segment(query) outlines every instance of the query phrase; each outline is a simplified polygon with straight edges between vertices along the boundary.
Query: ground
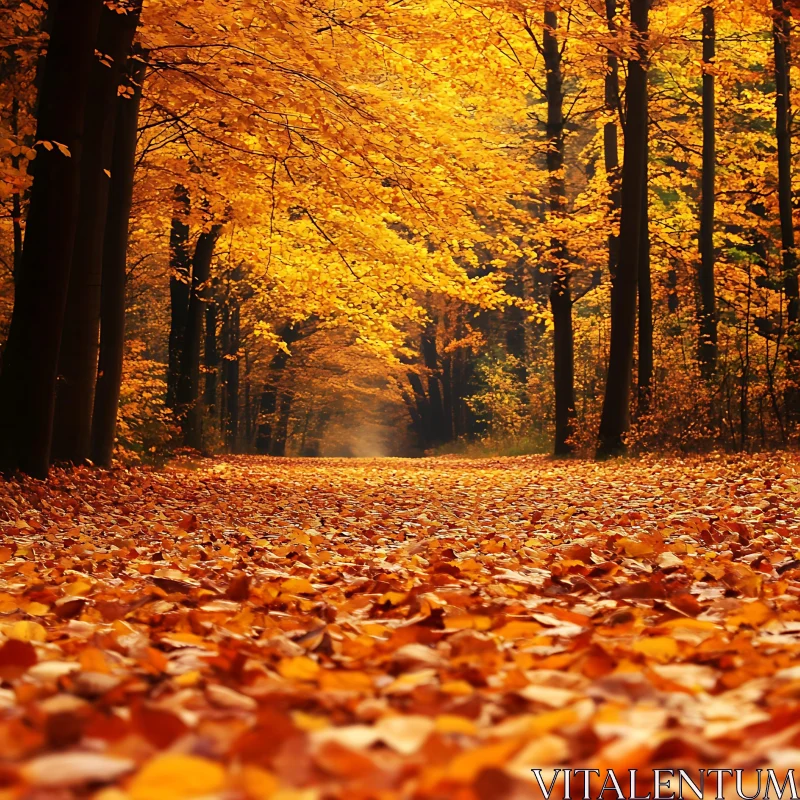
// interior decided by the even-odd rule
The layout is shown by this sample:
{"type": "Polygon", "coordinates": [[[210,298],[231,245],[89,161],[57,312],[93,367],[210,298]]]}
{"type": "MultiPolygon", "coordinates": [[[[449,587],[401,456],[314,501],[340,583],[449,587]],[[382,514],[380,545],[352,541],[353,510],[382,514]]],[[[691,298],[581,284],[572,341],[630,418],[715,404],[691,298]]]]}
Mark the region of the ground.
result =
{"type": "Polygon", "coordinates": [[[782,456],[571,464],[535,457],[508,459],[341,460],[233,459],[174,465],[166,469],[56,472],[50,482],[0,483],[0,679],[0,798],[282,798],[525,798],[538,796],[530,769],[565,766],[623,770],[634,767],[788,767],[800,764],[800,458],[782,456]]]}

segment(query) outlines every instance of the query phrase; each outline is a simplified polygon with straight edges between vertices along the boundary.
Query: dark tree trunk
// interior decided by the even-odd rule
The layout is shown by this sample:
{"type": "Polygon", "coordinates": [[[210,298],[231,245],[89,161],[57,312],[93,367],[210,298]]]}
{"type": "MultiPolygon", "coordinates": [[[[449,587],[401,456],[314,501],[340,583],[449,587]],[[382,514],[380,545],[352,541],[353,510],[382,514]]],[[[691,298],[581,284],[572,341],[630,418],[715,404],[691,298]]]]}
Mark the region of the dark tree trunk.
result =
{"type": "Polygon", "coordinates": [[[793,219],[792,165],[791,139],[790,14],[786,0],[773,0],[773,38],[775,62],[776,104],[776,131],[778,163],[778,194],[781,234],[783,286],[787,301],[787,355],[790,384],[786,399],[787,411],[790,420],[796,421],[800,415],[800,389],[797,385],[800,362],[800,331],[797,324],[800,319],[800,296],[798,288],[797,260],[793,219]]]}
{"type": "Polygon", "coordinates": [[[448,432],[446,428],[446,418],[440,380],[439,359],[436,341],[436,330],[434,325],[429,324],[422,335],[421,344],[423,359],[427,372],[427,395],[430,414],[430,434],[429,445],[439,445],[452,440],[452,432],[448,432]]]}
{"type": "Polygon", "coordinates": [[[102,8],[101,0],[73,0],[56,8],[43,78],[36,135],[36,141],[50,143],[51,151],[42,145],[32,167],[34,175],[13,313],[0,376],[0,466],[6,469],[18,468],[41,479],[47,475],[51,451],[57,368],[73,247],[78,218],[84,117],[96,37],[102,8]],[[69,148],[70,157],[63,154],[53,141],[69,148]]]}
{"type": "Polygon", "coordinates": [[[118,88],[138,24],[140,7],[124,15],[104,6],[99,27],[97,50],[111,61],[106,63],[96,56],[91,72],[84,123],[83,153],[81,163],[79,215],[73,249],[68,292],[60,349],[52,453],[53,460],[77,464],[85,462],[90,456],[93,401],[98,365],[103,248],[107,211],[118,100],[118,88]]]}
{"type": "Polygon", "coordinates": [[[679,309],[678,282],[678,276],[676,268],[672,262],[667,274],[667,306],[670,314],[675,314],[679,309]]]}
{"type": "Polygon", "coordinates": [[[230,452],[236,452],[239,438],[239,394],[240,372],[239,354],[240,344],[240,311],[238,306],[229,309],[226,321],[227,333],[226,339],[227,345],[223,367],[226,400],[225,405],[226,411],[225,426],[226,444],[230,452]]]}
{"type": "Polygon", "coordinates": [[[641,227],[639,247],[638,282],[638,343],[637,396],[637,414],[642,415],[648,414],[651,398],[654,367],[653,340],[653,309],[650,252],[648,179],[649,171],[648,148],[646,144],[644,164],[644,188],[642,198],[641,227]]]}
{"type": "Polygon", "coordinates": [[[412,419],[415,423],[419,438],[419,444],[424,449],[430,446],[434,435],[430,404],[421,379],[417,372],[409,370],[406,374],[413,393],[413,398],[416,411],[416,416],[412,413],[412,419]]]}
{"type": "Polygon", "coordinates": [[[251,381],[251,362],[247,348],[245,345],[244,350],[245,370],[243,407],[244,415],[244,446],[243,451],[248,452],[251,445],[253,428],[253,423],[251,381]]]}
{"type": "Polygon", "coordinates": [[[701,216],[699,240],[700,259],[699,278],[700,295],[699,346],[698,350],[701,373],[704,379],[709,380],[716,370],[717,356],[717,322],[715,280],[715,258],[713,237],[715,216],[716,133],[715,80],[713,63],[716,47],[715,10],[711,5],[702,8],[703,30],[703,88],[702,97],[703,143],[701,189],[701,216]]]}
{"type": "Polygon", "coordinates": [[[139,109],[146,68],[145,54],[137,54],[129,63],[128,73],[132,94],[121,99],[118,106],[111,171],[111,179],[104,241],[102,278],[100,347],[92,423],[92,461],[99,466],[110,466],[114,448],[123,365],[125,317],[125,293],[129,223],[132,203],[139,109]]]}
{"type": "MultiPolygon", "coordinates": [[[[574,346],[570,273],[566,244],[560,241],[551,241],[552,261],[549,267],[551,277],[550,304],[553,317],[553,354],[555,401],[555,429],[554,454],[558,456],[570,455],[573,451],[572,438],[574,431],[575,409],[574,386],[574,346]]],[[[549,211],[554,218],[562,217],[566,210],[566,193],[564,179],[564,132],[562,59],[557,36],[558,20],[556,11],[546,7],[544,14],[544,27],[542,47],[546,71],[547,131],[548,146],[546,159],[548,175],[549,211]]]]}
{"type": "MultiPolygon", "coordinates": [[[[13,239],[13,276],[15,284],[19,279],[22,260],[23,231],[22,226],[22,219],[21,196],[19,191],[14,191],[12,195],[12,217],[13,239]]],[[[11,116],[12,132],[16,141],[19,134],[19,100],[15,93],[12,103],[11,116]]],[[[11,165],[14,170],[18,170],[20,165],[20,158],[16,156],[11,156],[11,165]]]]}
{"type": "MultiPolygon", "coordinates": [[[[505,313],[505,334],[506,350],[508,354],[517,360],[518,365],[514,373],[522,384],[527,382],[526,326],[527,320],[527,314],[518,304],[512,304],[507,307],[505,313]]],[[[506,282],[506,292],[513,297],[524,299],[525,293],[524,283],[526,260],[524,257],[519,259],[513,272],[509,276],[506,282]]]]}
{"type": "Polygon", "coordinates": [[[598,457],[603,458],[625,453],[624,437],[629,427],[629,407],[636,325],[637,292],[642,224],[643,196],[646,184],[644,173],[648,123],[647,116],[647,56],[645,36],[648,28],[650,0],[631,0],[631,21],[634,34],[638,34],[637,58],[629,60],[624,160],[622,174],[620,238],[620,258],[616,277],[612,287],[610,352],[606,386],[599,434],[598,457]]]}
{"type": "Polygon", "coordinates": [[[442,397],[443,419],[443,429],[450,442],[455,439],[454,411],[456,399],[454,394],[453,377],[453,355],[449,353],[441,357],[441,375],[442,397]]]}
{"type": "Polygon", "coordinates": [[[571,439],[574,432],[575,409],[574,394],[574,349],[572,307],[569,283],[569,271],[563,270],[554,274],[550,302],[554,326],[554,385],[556,402],[555,407],[555,429],[554,456],[567,456],[572,454],[573,446],[571,439]]]}
{"type": "MultiPolygon", "coordinates": [[[[620,191],[618,141],[618,127],[614,117],[621,119],[619,68],[617,56],[610,48],[606,58],[606,73],[604,81],[605,99],[605,108],[608,118],[604,125],[604,168],[610,184],[610,201],[612,213],[616,216],[619,211],[621,199],[620,191]]],[[[619,259],[619,237],[614,233],[610,233],[608,239],[608,268],[613,281],[619,259]]],[[[615,18],[617,9],[617,0],[605,0],[608,30],[612,36],[616,34],[615,18]]]]}
{"type": "Polygon", "coordinates": [[[184,446],[202,451],[203,446],[202,427],[203,409],[200,394],[200,357],[203,334],[203,323],[205,300],[205,288],[210,275],[210,269],[215,245],[220,232],[220,225],[214,225],[211,229],[200,234],[196,246],[192,263],[192,283],[182,353],[180,363],[180,375],[177,388],[177,403],[180,416],[184,446]]]}
{"type": "Polygon", "coordinates": [[[170,235],[170,327],[168,348],[167,392],[166,405],[174,411],[177,407],[177,389],[180,375],[181,363],[191,287],[191,262],[189,248],[189,227],[187,220],[190,208],[189,190],[179,185],[174,188],[174,207],[170,235]]]}
{"type": "Polygon", "coordinates": [[[207,299],[205,310],[205,323],[204,356],[203,361],[205,378],[204,389],[204,404],[209,413],[213,415],[216,408],[217,400],[218,374],[220,362],[220,355],[217,340],[217,306],[214,300],[209,296],[212,292],[206,291],[207,299]]]}
{"type": "MultiPolygon", "coordinates": [[[[259,414],[261,421],[258,426],[255,444],[256,452],[268,456],[272,451],[276,425],[275,415],[278,407],[278,398],[280,383],[290,356],[286,351],[279,349],[274,355],[270,362],[268,369],[268,376],[265,382],[261,397],[259,414]]],[[[289,348],[301,338],[301,332],[298,326],[294,324],[284,326],[279,332],[279,336],[289,348]]]]}
{"type": "Polygon", "coordinates": [[[275,423],[275,427],[269,454],[276,457],[283,457],[286,453],[286,447],[288,439],[288,427],[290,419],[293,399],[293,393],[290,391],[285,391],[281,394],[277,419],[275,423]]]}

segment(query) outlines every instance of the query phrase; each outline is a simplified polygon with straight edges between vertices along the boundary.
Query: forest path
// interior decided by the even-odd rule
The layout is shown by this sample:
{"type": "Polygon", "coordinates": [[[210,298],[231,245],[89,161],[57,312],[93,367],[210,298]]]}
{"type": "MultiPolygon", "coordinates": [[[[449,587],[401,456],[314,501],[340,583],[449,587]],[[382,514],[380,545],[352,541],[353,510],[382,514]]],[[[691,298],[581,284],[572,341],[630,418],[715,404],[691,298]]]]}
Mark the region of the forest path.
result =
{"type": "Polygon", "coordinates": [[[116,785],[108,800],[206,796],[254,798],[373,797],[476,797],[538,797],[529,769],[567,765],[617,769],[654,766],[791,766],[800,752],[800,459],[785,456],[568,463],[533,457],[511,459],[321,460],[234,458],[149,470],[55,472],[50,482],[0,483],[0,735],[3,782],[13,788],[116,785]]]}

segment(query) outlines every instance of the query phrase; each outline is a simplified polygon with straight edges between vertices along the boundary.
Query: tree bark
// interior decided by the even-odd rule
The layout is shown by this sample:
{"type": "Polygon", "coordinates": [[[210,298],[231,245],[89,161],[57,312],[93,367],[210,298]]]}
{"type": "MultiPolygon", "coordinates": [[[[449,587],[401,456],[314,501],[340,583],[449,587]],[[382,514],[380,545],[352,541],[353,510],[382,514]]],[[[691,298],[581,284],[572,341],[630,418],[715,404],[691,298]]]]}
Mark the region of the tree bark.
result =
{"type": "MultiPolygon", "coordinates": [[[[17,190],[12,193],[12,218],[13,240],[13,277],[15,284],[18,280],[21,271],[23,238],[21,193],[17,190]]],[[[12,100],[11,117],[11,128],[15,141],[19,135],[19,100],[14,89],[15,94],[12,100]]],[[[17,156],[11,156],[11,166],[15,170],[19,169],[21,159],[17,156]]]]}
{"type": "Polygon", "coordinates": [[[118,102],[118,88],[138,24],[140,5],[126,14],[120,14],[104,5],[99,28],[96,56],[91,71],[84,125],[84,150],[81,163],[79,214],[74,244],[60,350],[52,454],[53,460],[77,464],[85,462],[90,456],[93,401],[98,365],[103,249],[118,102]]]}
{"type": "MultiPolygon", "coordinates": [[[[619,211],[621,199],[620,193],[618,139],[618,127],[615,118],[619,118],[621,114],[619,67],[617,55],[610,48],[606,57],[606,72],[604,80],[604,96],[605,110],[608,118],[604,125],[603,135],[604,143],[604,167],[610,186],[610,196],[611,212],[616,216],[619,211]]],[[[608,235],[608,268],[610,276],[614,279],[619,258],[619,236],[613,232],[608,235]]],[[[617,8],[617,0],[605,0],[608,31],[611,36],[616,36],[616,26],[615,19],[617,8]]]]}
{"type": "Polygon", "coordinates": [[[616,278],[612,285],[610,353],[597,453],[599,459],[624,453],[626,449],[624,437],[629,427],[629,408],[636,323],[637,292],[642,224],[643,194],[646,184],[644,172],[647,140],[647,67],[646,34],[648,29],[650,0],[631,0],[631,22],[636,41],[637,57],[629,61],[625,134],[621,195],[620,258],[616,278]]]}
{"type": "Polygon", "coordinates": [[[13,313],[0,378],[0,468],[21,470],[41,479],[47,475],[51,451],[57,368],[73,247],[78,218],[84,116],[95,43],[102,7],[101,0],[73,0],[69,3],[60,3],[54,13],[52,32],[43,76],[36,140],[48,144],[50,151],[43,144],[32,167],[34,175],[13,313]],[[71,155],[64,155],[54,141],[66,147],[71,155]]]}
{"type": "Polygon", "coordinates": [[[205,323],[204,356],[203,361],[205,377],[204,388],[204,405],[213,416],[217,401],[218,373],[219,372],[220,356],[217,340],[217,324],[218,310],[215,300],[209,295],[213,294],[207,289],[206,293],[208,298],[205,309],[205,323]]]}
{"type": "Polygon", "coordinates": [[[701,374],[705,380],[709,380],[716,370],[717,358],[717,322],[715,280],[715,258],[713,237],[715,216],[716,130],[715,78],[713,68],[716,46],[715,11],[712,6],[706,6],[702,9],[703,29],[703,81],[702,102],[703,138],[701,189],[701,216],[699,242],[700,256],[699,281],[700,296],[699,345],[698,350],[701,374]]]}
{"type": "Polygon", "coordinates": [[[170,330],[169,334],[166,405],[175,411],[177,407],[177,389],[180,377],[181,363],[191,288],[191,261],[189,251],[189,227],[187,220],[190,208],[189,190],[178,184],[174,189],[173,197],[174,205],[170,235],[170,330]]]}
{"type": "Polygon", "coordinates": [[[428,324],[421,338],[421,347],[424,363],[428,374],[427,379],[427,394],[430,416],[430,436],[429,445],[439,445],[452,440],[452,432],[448,432],[446,428],[446,418],[440,380],[439,358],[436,341],[436,330],[434,324],[428,324]]]}
{"type": "MultiPolygon", "coordinates": [[[[262,392],[259,415],[261,419],[257,429],[255,445],[257,453],[267,455],[271,452],[276,423],[275,414],[277,410],[279,387],[283,372],[287,365],[290,355],[280,348],[274,355],[270,362],[268,369],[268,376],[262,392]]],[[[301,332],[299,326],[295,324],[287,324],[277,333],[289,348],[301,338],[301,332]]]]}
{"type": "Polygon", "coordinates": [[[278,412],[271,444],[269,454],[274,457],[284,457],[286,453],[286,447],[288,439],[288,427],[290,419],[292,405],[294,397],[293,392],[286,390],[281,394],[278,412]]]}
{"type": "MultiPolygon", "coordinates": [[[[553,317],[553,354],[555,401],[555,426],[554,455],[567,456],[573,453],[572,437],[574,432],[575,407],[574,386],[574,346],[570,274],[566,244],[559,240],[551,240],[552,261],[549,267],[551,277],[550,304],[553,317]]],[[[564,216],[566,209],[566,196],[564,172],[564,132],[562,59],[557,36],[558,18],[555,10],[548,6],[544,12],[544,26],[542,47],[546,72],[547,132],[548,147],[546,157],[550,214],[556,219],[564,216]]]]}
{"type": "Polygon", "coordinates": [[[783,287],[787,302],[787,360],[790,386],[786,394],[787,416],[795,422],[800,416],[800,389],[797,385],[800,362],[800,331],[797,324],[800,319],[800,294],[798,288],[797,259],[793,219],[793,191],[792,186],[790,42],[790,14],[786,0],[773,0],[773,34],[776,94],[776,131],[778,166],[778,194],[781,236],[783,287]]]}
{"type": "Polygon", "coordinates": [[[642,197],[641,224],[639,247],[638,280],[637,284],[638,306],[637,412],[640,416],[648,413],[650,408],[654,367],[653,340],[653,307],[650,250],[648,185],[649,167],[649,149],[646,143],[644,162],[644,184],[642,197]]]}
{"type": "Polygon", "coordinates": [[[186,326],[180,363],[180,374],[176,394],[184,445],[199,451],[203,450],[202,429],[203,411],[200,394],[200,357],[203,334],[203,325],[205,298],[205,286],[209,278],[214,249],[222,226],[214,225],[211,229],[200,234],[195,249],[192,265],[192,280],[186,326]]]}
{"type": "Polygon", "coordinates": [[[239,352],[240,346],[240,308],[236,306],[228,309],[226,324],[227,330],[227,349],[224,355],[223,368],[225,387],[225,430],[226,442],[229,452],[237,452],[239,437],[239,394],[240,372],[239,352]]]}
{"type": "Polygon", "coordinates": [[[128,75],[132,94],[119,101],[112,159],[110,188],[104,241],[101,298],[101,320],[99,360],[92,419],[92,461],[99,466],[110,467],[115,443],[117,417],[123,369],[125,317],[125,291],[129,226],[133,195],[139,109],[146,69],[146,54],[139,53],[129,60],[128,75]]]}

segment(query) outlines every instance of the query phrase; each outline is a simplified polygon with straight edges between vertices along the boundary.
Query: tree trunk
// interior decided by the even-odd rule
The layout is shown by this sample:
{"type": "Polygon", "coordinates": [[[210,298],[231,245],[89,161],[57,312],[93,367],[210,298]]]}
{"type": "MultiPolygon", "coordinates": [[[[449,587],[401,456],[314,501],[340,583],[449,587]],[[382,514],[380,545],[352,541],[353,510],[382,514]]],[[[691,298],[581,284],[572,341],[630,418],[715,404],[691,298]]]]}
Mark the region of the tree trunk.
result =
{"type": "Polygon", "coordinates": [[[432,324],[428,324],[422,336],[421,347],[424,363],[428,374],[427,381],[427,395],[430,414],[430,436],[429,445],[439,445],[452,440],[452,433],[448,433],[446,426],[446,418],[440,380],[439,360],[436,339],[436,327],[432,324]]]}
{"type": "MultiPolygon", "coordinates": [[[[611,212],[616,216],[619,211],[621,199],[620,193],[618,139],[618,128],[616,120],[621,114],[619,67],[617,55],[609,49],[606,59],[606,72],[604,81],[605,99],[605,110],[608,118],[604,125],[604,167],[610,186],[610,196],[611,212]]],[[[619,259],[619,236],[612,232],[608,238],[608,268],[610,276],[614,279],[619,259]]],[[[617,8],[617,0],[605,0],[608,30],[612,36],[616,35],[616,26],[615,19],[617,8]]]]}
{"type": "Polygon", "coordinates": [[[53,27],[44,71],[36,136],[37,142],[46,142],[51,149],[42,145],[32,168],[34,174],[13,313],[0,376],[0,466],[6,469],[18,468],[41,479],[47,475],[52,441],[57,366],[79,207],[83,127],[94,48],[102,7],[101,0],[74,0],[59,4],[53,17],[53,27]],[[69,149],[67,157],[54,142],[69,149]]]}
{"type": "MultiPolygon", "coordinates": [[[[570,277],[567,249],[564,242],[553,239],[551,243],[552,259],[549,268],[551,277],[550,304],[553,317],[553,350],[555,405],[555,429],[554,454],[558,456],[570,455],[573,451],[572,439],[575,415],[574,380],[574,347],[570,277]]],[[[561,54],[557,37],[558,20],[556,11],[548,7],[544,13],[544,27],[542,47],[546,72],[547,132],[548,146],[546,160],[548,175],[549,208],[551,216],[557,220],[566,213],[566,197],[564,171],[564,144],[563,83],[561,54]]]]}
{"type": "MultiPolygon", "coordinates": [[[[270,455],[276,425],[275,414],[277,410],[279,386],[283,372],[287,365],[290,355],[280,348],[274,355],[270,362],[268,369],[268,376],[262,392],[259,415],[261,419],[257,429],[255,445],[257,454],[270,455]]],[[[287,324],[277,333],[289,348],[301,338],[300,328],[294,324],[287,324]]]]}
{"type": "Polygon", "coordinates": [[[227,448],[231,452],[236,452],[239,438],[239,394],[240,372],[239,354],[240,344],[240,310],[238,306],[229,309],[227,324],[228,329],[227,346],[223,367],[226,400],[225,405],[226,409],[225,430],[227,448]]]}
{"type": "Polygon", "coordinates": [[[168,360],[166,405],[175,411],[177,407],[177,389],[180,377],[181,363],[191,287],[191,261],[189,251],[189,226],[187,220],[190,208],[190,200],[188,190],[180,184],[173,189],[174,207],[170,235],[170,329],[168,347],[168,360]]]}
{"type": "MultiPolygon", "coordinates": [[[[514,357],[518,363],[514,371],[521,384],[525,384],[527,380],[527,366],[526,335],[527,313],[518,304],[512,304],[506,307],[504,317],[506,350],[509,356],[514,357]]],[[[518,260],[513,272],[507,277],[505,291],[514,298],[525,299],[525,288],[524,284],[526,260],[523,256],[518,260]]]]}
{"type": "Polygon", "coordinates": [[[244,445],[241,452],[249,452],[251,445],[253,426],[253,421],[251,395],[251,362],[248,349],[245,343],[244,351],[245,369],[243,408],[244,414],[244,445]]]}
{"type": "MultiPolygon", "coordinates": [[[[22,225],[21,195],[19,191],[15,190],[12,194],[12,217],[13,239],[13,278],[15,283],[19,280],[22,258],[23,230],[22,225]]],[[[12,132],[16,143],[19,135],[19,101],[14,88],[15,94],[12,101],[11,118],[12,132]]],[[[11,160],[12,169],[18,170],[20,165],[20,158],[12,155],[11,160]]]]}
{"type": "Polygon", "coordinates": [[[787,413],[790,420],[796,421],[800,415],[800,389],[797,385],[800,362],[800,331],[797,326],[800,316],[800,295],[798,289],[797,261],[793,220],[792,161],[791,145],[790,16],[786,0],[773,0],[773,38],[775,62],[776,104],[776,131],[778,163],[778,194],[781,234],[783,286],[787,301],[787,357],[790,386],[786,395],[787,413]]]}
{"type": "Polygon", "coordinates": [[[644,173],[644,186],[642,198],[641,227],[639,247],[638,282],[638,333],[637,412],[640,416],[648,413],[651,399],[654,367],[653,340],[653,309],[650,252],[648,179],[649,171],[648,148],[645,144],[644,173]]]}
{"type": "Polygon", "coordinates": [[[636,323],[637,290],[642,226],[643,194],[646,184],[644,172],[647,137],[647,57],[645,36],[648,28],[650,0],[631,0],[631,21],[634,34],[638,34],[636,46],[638,57],[629,61],[627,93],[627,110],[621,195],[620,258],[616,278],[612,285],[610,351],[606,386],[599,434],[598,459],[625,453],[624,437],[629,427],[629,408],[636,323]]]}
{"type": "Polygon", "coordinates": [[[177,388],[177,402],[180,418],[184,445],[199,451],[203,449],[202,425],[203,411],[200,395],[200,359],[205,299],[205,285],[209,279],[211,263],[214,250],[221,226],[215,224],[211,229],[200,234],[196,246],[192,263],[192,283],[180,365],[180,375],[177,388]]]}
{"type": "Polygon", "coordinates": [[[717,356],[717,320],[715,286],[715,259],[713,238],[715,214],[716,133],[715,126],[715,79],[713,68],[716,47],[715,10],[711,5],[702,8],[703,30],[703,85],[702,98],[703,142],[701,188],[701,216],[699,242],[700,256],[699,282],[700,296],[699,345],[698,349],[701,374],[705,380],[709,380],[716,370],[717,356]]]}
{"type": "Polygon", "coordinates": [[[288,437],[288,427],[290,419],[293,397],[292,391],[284,391],[281,396],[277,418],[273,435],[269,455],[276,457],[284,457],[286,453],[286,448],[288,437]]]}
{"type": "Polygon", "coordinates": [[[85,462],[90,456],[92,414],[98,363],[103,250],[118,102],[118,88],[138,24],[140,7],[122,15],[104,5],[99,28],[97,49],[102,56],[96,56],[90,75],[89,98],[85,112],[83,150],[81,164],[79,214],[72,256],[68,293],[60,347],[52,454],[53,460],[77,464],[85,462]]]}
{"type": "Polygon", "coordinates": [[[99,466],[110,466],[114,448],[123,365],[125,317],[125,292],[129,225],[133,194],[135,160],[139,109],[146,68],[146,56],[138,53],[129,62],[129,83],[133,92],[127,99],[122,98],[118,106],[111,171],[111,179],[104,241],[101,304],[100,347],[92,423],[92,461],[99,466]]]}
{"type": "Polygon", "coordinates": [[[204,389],[204,405],[212,416],[216,407],[217,397],[218,374],[220,357],[217,341],[217,306],[214,299],[210,297],[212,293],[207,289],[205,293],[207,297],[205,312],[205,323],[204,356],[203,361],[205,378],[204,389]]]}

